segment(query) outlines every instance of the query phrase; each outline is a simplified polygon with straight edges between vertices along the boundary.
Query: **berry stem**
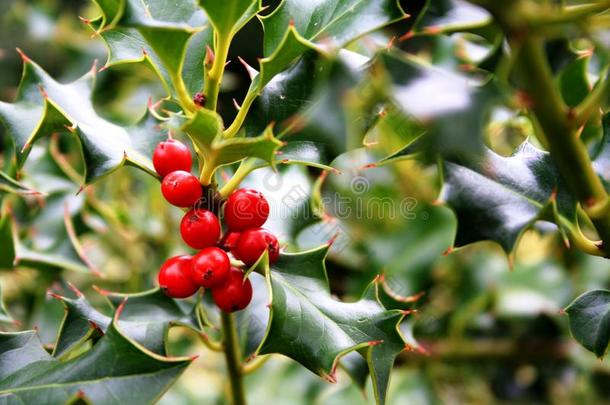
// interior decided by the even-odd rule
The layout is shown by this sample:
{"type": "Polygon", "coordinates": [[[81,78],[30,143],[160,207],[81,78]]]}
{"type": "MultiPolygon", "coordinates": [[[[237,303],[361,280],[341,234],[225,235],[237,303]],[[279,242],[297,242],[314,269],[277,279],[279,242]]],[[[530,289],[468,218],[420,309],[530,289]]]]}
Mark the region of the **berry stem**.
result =
{"type": "Polygon", "coordinates": [[[241,363],[241,357],[235,321],[233,313],[227,313],[221,310],[221,316],[223,335],[223,344],[229,377],[230,391],[233,405],[246,405],[246,401],[243,384],[243,375],[241,363]]]}
{"type": "Polygon", "coordinates": [[[225,198],[229,196],[234,190],[238,188],[240,184],[249,173],[256,169],[265,166],[257,165],[256,163],[256,159],[252,158],[247,158],[241,162],[239,167],[229,181],[219,190],[219,194],[221,198],[225,198]]]}

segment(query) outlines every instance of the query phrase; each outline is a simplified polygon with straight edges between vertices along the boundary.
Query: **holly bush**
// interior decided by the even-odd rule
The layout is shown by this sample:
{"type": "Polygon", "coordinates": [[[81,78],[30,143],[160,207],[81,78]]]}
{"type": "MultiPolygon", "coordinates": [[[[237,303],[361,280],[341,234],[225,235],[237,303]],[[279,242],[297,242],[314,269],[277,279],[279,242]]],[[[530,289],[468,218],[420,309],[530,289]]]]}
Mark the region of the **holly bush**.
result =
{"type": "Polygon", "coordinates": [[[604,402],[610,369],[601,361],[610,343],[610,125],[610,0],[573,0],[366,0],[176,0],[10,1],[0,7],[0,120],[4,124],[0,137],[0,397],[3,403],[325,403],[339,404],[604,402]]]}

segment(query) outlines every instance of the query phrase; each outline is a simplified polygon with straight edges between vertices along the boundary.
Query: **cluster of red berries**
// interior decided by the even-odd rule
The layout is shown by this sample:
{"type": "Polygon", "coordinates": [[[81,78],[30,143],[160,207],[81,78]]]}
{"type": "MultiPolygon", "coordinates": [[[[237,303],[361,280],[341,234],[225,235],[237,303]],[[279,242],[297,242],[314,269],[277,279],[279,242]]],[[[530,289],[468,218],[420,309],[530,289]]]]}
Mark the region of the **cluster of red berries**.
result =
{"type": "Polygon", "coordinates": [[[240,268],[232,267],[228,252],[248,266],[253,265],[267,249],[270,263],[275,262],[279,255],[279,243],[274,235],[261,227],[267,220],[269,213],[269,204],[261,192],[249,189],[239,189],[231,194],[224,205],[224,220],[227,230],[221,240],[221,226],[217,215],[210,210],[198,207],[203,195],[203,189],[198,179],[191,173],[192,159],[189,149],[182,143],[173,139],[168,139],[157,146],[153,155],[153,163],[156,171],[163,178],[161,186],[162,193],[166,200],[173,205],[184,208],[190,208],[181,221],[180,230],[183,241],[192,248],[200,251],[193,256],[183,255],[170,258],[162,265],[158,275],[159,285],[168,296],[175,298],[185,298],[195,294],[200,287],[210,289],[216,305],[222,310],[228,312],[244,309],[252,299],[252,286],[240,268]]]}

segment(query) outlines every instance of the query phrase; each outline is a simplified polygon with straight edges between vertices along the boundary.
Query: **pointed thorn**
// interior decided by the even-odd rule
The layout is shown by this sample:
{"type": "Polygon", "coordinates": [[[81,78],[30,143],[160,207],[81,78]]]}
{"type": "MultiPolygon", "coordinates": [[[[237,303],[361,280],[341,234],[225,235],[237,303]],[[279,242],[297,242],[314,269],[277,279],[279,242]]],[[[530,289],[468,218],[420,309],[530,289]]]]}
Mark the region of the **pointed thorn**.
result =
{"type": "Polygon", "coordinates": [[[26,150],[30,148],[31,144],[31,143],[30,141],[26,142],[20,151],[19,152],[23,154],[26,150]]]}
{"type": "Polygon", "coordinates": [[[22,61],[26,63],[30,63],[31,61],[31,59],[18,47],[17,46],[16,50],[22,59],[22,61]]]}
{"type": "Polygon", "coordinates": [[[42,85],[39,85],[39,90],[41,94],[44,99],[48,99],[48,95],[46,91],[42,85]]]}
{"type": "Polygon", "coordinates": [[[443,204],[443,201],[439,199],[433,199],[435,200],[431,201],[431,204],[435,206],[438,206],[443,204]]]}
{"type": "Polygon", "coordinates": [[[76,124],[69,125],[65,124],[64,126],[69,132],[74,133],[76,132],[76,128],[77,128],[76,124]]]}
{"type": "Polygon", "coordinates": [[[370,169],[378,167],[376,163],[369,163],[371,164],[367,164],[359,168],[362,170],[370,169]]]}
{"type": "Polygon", "coordinates": [[[98,286],[94,284],[92,287],[96,292],[103,296],[107,296],[110,295],[110,291],[103,289],[98,286]]]}
{"type": "Polygon", "coordinates": [[[241,107],[235,98],[232,99],[233,103],[233,104],[237,111],[238,111],[242,108],[241,107]]]}
{"type": "Polygon", "coordinates": [[[392,36],[388,42],[386,46],[386,47],[388,50],[392,48],[393,47],[396,40],[397,39],[396,36],[392,36]]]}
{"type": "Polygon", "coordinates": [[[124,298],[121,302],[117,308],[115,312],[114,320],[117,321],[118,321],[127,301],[128,297],[124,297],[124,298]]]}
{"type": "Polygon", "coordinates": [[[77,196],[79,195],[85,190],[86,186],[86,184],[85,186],[84,184],[80,186],[78,191],[77,191],[75,195],[77,196]]]}
{"type": "Polygon", "coordinates": [[[328,240],[327,245],[330,247],[328,248],[332,247],[332,246],[338,238],[340,236],[338,232],[337,232],[328,240]]]}
{"type": "Polygon", "coordinates": [[[105,65],[101,67],[98,71],[98,73],[100,73],[108,69],[109,67],[109,65],[105,65]]]}
{"type": "Polygon", "coordinates": [[[294,20],[292,17],[289,22],[289,27],[294,27],[295,25],[294,20]]]}
{"type": "Polygon", "coordinates": [[[255,353],[251,354],[251,355],[247,357],[246,362],[247,363],[251,362],[252,361],[257,357],[256,353],[255,353]]]}
{"type": "Polygon", "coordinates": [[[99,60],[95,59],[94,60],[91,67],[90,72],[95,75],[96,71],[97,73],[97,67],[98,61],[99,60]]]}
{"type": "Polygon", "coordinates": [[[272,308],[272,303],[267,303],[266,306],[269,310],[270,309],[272,308]]]}
{"type": "Polygon", "coordinates": [[[399,37],[399,41],[405,41],[411,39],[415,35],[414,31],[411,30],[399,37]]]}
{"type": "Polygon", "coordinates": [[[567,313],[564,308],[562,308],[559,310],[559,314],[562,315],[567,315],[567,313]]]}
{"type": "Polygon", "coordinates": [[[400,310],[401,313],[405,316],[413,314],[417,314],[418,312],[418,310],[416,309],[412,309],[410,310],[400,310]]]}
{"type": "Polygon", "coordinates": [[[248,64],[245,60],[238,56],[238,59],[239,61],[246,70],[251,80],[255,79],[254,78],[258,73],[258,71],[248,64]]]}
{"type": "Polygon", "coordinates": [[[92,24],[91,23],[91,20],[87,18],[80,16],[78,16],[79,20],[84,23],[88,25],[92,24]]]}
{"type": "Polygon", "coordinates": [[[454,251],[454,247],[450,247],[446,249],[442,254],[443,256],[447,256],[453,252],[454,251]]]}
{"type": "Polygon", "coordinates": [[[369,341],[368,344],[370,346],[376,346],[381,344],[384,343],[384,340],[376,340],[372,341],[369,341]]]}
{"type": "Polygon", "coordinates": [[[64,297],[54,292],[50,291],[47,292],[47,293],[50,297],[63,301],[64,299],[64,297]]]}
{"type": "Polygon", "coordinates": [[[81,291],[70,282],[68,281],[67,283],[69,288],[74,292],[77,297],[83,297],[84,295],[81,291]]]}
{"type": "Polygon", "coordinates": [[[103,329],[95,322],[91,320],[88,320],[90,326],[102,335],[106,334],[105,333],[103,329]]]}
{"type": "Polygon", "coordinates": [[[142,48],[142,53],[144,57],[147,57],[148,55],[148,53],[146,49],[144,48],[142,48]]]}
{"type": "Polygon", "coordinates": [[[79,389],[76,394],[76,397],[80,399],[86,398],[84,397],[86,396],[83,390],[79,389]]]}
{"type": "Polygon", "coordinates": [[[204,66],[208,67],[208,68],[212,66],[214,62],[215,58],[215,56],[213,50],[208,46],[210,45],[206,45],[206,53],[204,61],[204,66]]]}

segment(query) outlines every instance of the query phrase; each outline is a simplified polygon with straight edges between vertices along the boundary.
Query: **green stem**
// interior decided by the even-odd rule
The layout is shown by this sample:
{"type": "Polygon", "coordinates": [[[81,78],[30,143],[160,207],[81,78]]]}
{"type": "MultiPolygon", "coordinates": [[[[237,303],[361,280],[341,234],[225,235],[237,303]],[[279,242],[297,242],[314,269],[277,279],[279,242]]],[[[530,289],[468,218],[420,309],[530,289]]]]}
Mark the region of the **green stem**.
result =
{"type": "MultiPolygon", "coordinates": [[[[592,164],[586,148],[577,135],[573,123],[569,118],[568,109],[564,103],[553,79],[552,72],[544,52],[542,40],[535,34],[523,29],[523,25],[519,26],[514,25],[515,21],[520,21],[510,8],[497,7],[490,10],[495,14],[509,37],[521,40],[521,48],[516,60],[516,69],[532,103],[531,109],[546,137],[552,157],[572,193],[576,196],[585,209],[607,200],[608,196],[601,181],[593,169],[592,164]]],[[[610,244],[610,211],[607,210],[592,220],[604,245],[610,244]]]]}
{"type": "Polygon", "coordinates": [[[225,34],[220,32],[216,32],[215,50],[214,61],[210,70],[206,72],[204,88],[203,92],[206,98],[205,107],[211,110],[216,110],[220,86],[222,80],[230,46],[232,38],[230,34],[225,34]]]}
{"type": "Polygon", "coordinates": [[[246,403],[242,377],[243,372],[241,367],[240,352],[235,322],[234,314],[221,312],[222,327],[224,338],[224,350],[229,376],[229,381],[233,405],[245,405],[246,403]]]}
{"type": "Polygon", "coordinates": [[[257,92],[249,91],[246,96],[235,118],[229,127],[225,130],[223,134],[225,138],[230,138],[236,135],[241,128],[249,110],[252,104],[258,95],[257,92]]]}
{"type": "Polygon", "coordinates": [[[256,159],[252,158],[247,158],[249,159],[242,160],[239,167],[229,181],[219,190],[219,194],[221,198],[225,198],[233,192],[239,185],[249,173],[258,168],[256,164],[256,159]]]}

